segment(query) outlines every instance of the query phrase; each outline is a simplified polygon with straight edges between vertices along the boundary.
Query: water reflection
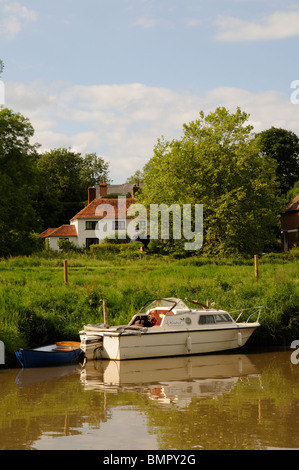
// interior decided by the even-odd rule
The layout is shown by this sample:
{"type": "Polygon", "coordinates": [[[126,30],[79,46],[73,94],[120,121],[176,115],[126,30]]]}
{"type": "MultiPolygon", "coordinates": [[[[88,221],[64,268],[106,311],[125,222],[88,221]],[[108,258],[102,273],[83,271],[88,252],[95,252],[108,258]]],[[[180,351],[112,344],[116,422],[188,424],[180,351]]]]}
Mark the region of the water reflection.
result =
{"type": "Polygon", "coordinates": [[[193,398],[203,399],[210,396],[215,397],[220,394],[229,392],[237,382],[239,377],[258,375],[258,370],[246,355],[211,355],[209,356],[192,356],[186,357],[154,359],[123,361],[96,361],[88,362],[81,374],[81,380],[87,390],[104,390],[112,392],[131,391],[147,394],[151,399],[155,399],[162,403],[172,403],[183,408],[189,404],[193,398]]]}
{"type": "Polygon", "coordinates": [[[83,368],[77,366],[40,369],[0,370],[0,449],[180,449],[251,449],[276,448],[298,448],[299,402],[299,366],[291,365],[290,352],[278,351],[266,353],[245,355],[235,354],[184,357],[120,362],[110,361],[91,361],[83,368]]]}

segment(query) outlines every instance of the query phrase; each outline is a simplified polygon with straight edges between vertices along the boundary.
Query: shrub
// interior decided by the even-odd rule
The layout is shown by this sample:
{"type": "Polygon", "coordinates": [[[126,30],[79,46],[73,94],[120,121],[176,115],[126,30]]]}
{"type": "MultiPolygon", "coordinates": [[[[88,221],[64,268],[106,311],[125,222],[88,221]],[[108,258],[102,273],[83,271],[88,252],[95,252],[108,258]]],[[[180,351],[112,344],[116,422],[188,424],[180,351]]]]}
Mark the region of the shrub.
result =
{"type": "Polygon", "coordinates": [[[73,252],[77,251],[77,248],[74,243],[70,241],[67,239],[60,239],[57,243],[58,246],[60,250],[61,250],[64,252],[73,252]]]}

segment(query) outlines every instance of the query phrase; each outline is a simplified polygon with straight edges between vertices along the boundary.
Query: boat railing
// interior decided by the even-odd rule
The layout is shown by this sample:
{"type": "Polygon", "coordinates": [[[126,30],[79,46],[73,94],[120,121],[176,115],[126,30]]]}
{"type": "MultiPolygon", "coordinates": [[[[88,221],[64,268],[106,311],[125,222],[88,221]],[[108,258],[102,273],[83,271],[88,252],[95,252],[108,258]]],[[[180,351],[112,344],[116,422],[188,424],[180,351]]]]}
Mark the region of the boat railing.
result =
{"type": "Polygon", "coordinates": [[[238,316],[235,321],[238,322],[241,317],[245,311],[255,310],[246,318],[245,323],[249,323],[249,321],[253,316],[257,314],[257,317],[256,322],[259,322],[259,320],[261,312],[265,307],[263,306],[259,306],[255,307],[251,307],[238,310],[236,310],[229,312],[230,314],[240,312],[238,316]]]}

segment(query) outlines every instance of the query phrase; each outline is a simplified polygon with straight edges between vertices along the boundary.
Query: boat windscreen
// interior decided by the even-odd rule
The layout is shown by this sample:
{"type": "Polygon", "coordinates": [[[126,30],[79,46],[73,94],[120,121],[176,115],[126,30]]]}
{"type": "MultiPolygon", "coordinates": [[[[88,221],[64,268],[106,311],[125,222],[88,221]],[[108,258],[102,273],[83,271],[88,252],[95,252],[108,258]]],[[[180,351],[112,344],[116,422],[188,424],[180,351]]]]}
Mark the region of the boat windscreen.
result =
{"type": "Polygon", "coordinates": [[[143,306],[138,313],[140,314],[145,313],[149,310],[152,310],[156,308],[167,308],[168,310],[169,311],[173,309],[176,306],[177,302],[173,300],[163,299],[156,299],[150,301],[143,306]]]}

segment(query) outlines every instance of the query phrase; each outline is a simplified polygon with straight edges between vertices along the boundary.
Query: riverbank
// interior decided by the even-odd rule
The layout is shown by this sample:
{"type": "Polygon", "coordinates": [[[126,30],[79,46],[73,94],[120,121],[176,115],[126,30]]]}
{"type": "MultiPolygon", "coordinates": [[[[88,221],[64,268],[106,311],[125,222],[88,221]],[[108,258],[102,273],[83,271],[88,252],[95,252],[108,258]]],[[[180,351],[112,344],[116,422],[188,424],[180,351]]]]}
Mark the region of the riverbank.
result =
{"type": "Polygon", "coordinates": [[[284,345],[289,346],[294,339],[299,339],[299,261],[297,257],[266,256],[259,259],[259,276],[256,280],[253,259],[218,259],[195,257],[177,260],[166,257],[142,253],[133,259],[121,257],[117,254],[102,259],[86,254],[73,254],[68,256],[68,278],[66,284],[64,274],[64,261],[66,255],[44,254],[34,256],[12,258],[0,261],[0,340],[5,344],[6,364],[13,365],[14,359],[13,351],[19,347],[33,347],[51,343],[60,340],[78,340],[78,332],[84,324],[103,322],[103,299],[107,300],[109,324],[125,324],[147,300],[156,297],[175,297],[196,299],[204,303],[208,300],[216,303],[216,307],[231,311],[254,306],[262,305],[266,308],[260,319],[261,326],[252,337],[250,344],[255,346],[284,345]]]}

